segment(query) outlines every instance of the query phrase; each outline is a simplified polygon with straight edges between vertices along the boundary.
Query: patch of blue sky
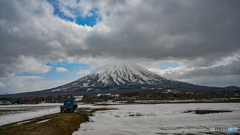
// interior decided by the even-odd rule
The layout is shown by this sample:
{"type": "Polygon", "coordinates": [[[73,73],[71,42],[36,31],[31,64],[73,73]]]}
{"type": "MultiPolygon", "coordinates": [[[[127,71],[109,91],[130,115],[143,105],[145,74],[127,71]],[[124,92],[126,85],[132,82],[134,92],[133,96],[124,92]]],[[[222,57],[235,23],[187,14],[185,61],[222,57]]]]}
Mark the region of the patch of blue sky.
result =
{"type": "Polygon", "coordinates": [[[97,14],[98,10],[97,8],[90,10],[91,16],[87,16],[84,18],[80,16],[79,16],[75,19],[75,23],[76,23],[80,25],[87,25],[93,27],[98,21],[102,21],[101,17],[97,14]]]}
{"type": "Polygon", "coordinates": [[[109,11],[108,13],[107,11],[106,14],[109,18],[110,14],[109,11]]]}
{"type": "MultiPolygon", "coordinates": [[[[81,16],[81,12],[77,9],[73,8],[67,6],[66,9],[67,10],[72,14],[75,16],[73,17],[71,17],[67,15],[63,12],[62,12],[60,8],[61,8],[61,3],[57,0],[48,0],[49,3],[53,5],[54,11],[54,15],[55,15],[67,21],[74,22],[77,24],[82,25],[87,25],[93,27],[97,22],[102,20],[100,15],[98,13],[99,9],[96,8],[92,9],[89,11],[91,15],[84,17],[81,16]]],[[[76,1],[77,4],[80,1],[76,1]]]]}
{"type": "Polygon", "coordinates": [[[71,81],[76,80],[86,75],[78,74],[77,73],[78,71],[83,70],[90,70],[90,72],[94,72],[96,69],[89,68],[91,67],[91,66],[87,64],[82,64],[74,63],[62,62],[54,65],[50,63],[46,63],[47,66],[51,66],[52,68],[48,72],[40,74],[25,73],[16,75],[17,76],[39,76],[44,78],[44,80],[50,80],[48,81],[55,80],[61,81],[62,80],[66,81],[67,80],[71,81]],[[57,69],[59,67],[67,68],[68,72],[58,72],[57,69]]]}
{"type": "Polygon", "coordinates": [[[181,65],[176,62],[160,62],[160,63],[155,65],[154,67],[157,67],[162,70],[166,69],[170,67],[175,68],[181,66],[181,65]]]}

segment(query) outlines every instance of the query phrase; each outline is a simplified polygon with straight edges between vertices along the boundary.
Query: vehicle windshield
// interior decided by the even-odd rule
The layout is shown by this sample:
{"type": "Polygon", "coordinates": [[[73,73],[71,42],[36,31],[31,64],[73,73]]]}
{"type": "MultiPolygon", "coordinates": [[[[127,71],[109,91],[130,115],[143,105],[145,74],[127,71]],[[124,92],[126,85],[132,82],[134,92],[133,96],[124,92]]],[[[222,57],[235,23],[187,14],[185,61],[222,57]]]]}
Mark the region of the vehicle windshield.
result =
{"type": "Polygon", "coordinates": [[[73,103],[71,102],[73,101],[67,101],[64,103],[69,104],[73,103]]]}

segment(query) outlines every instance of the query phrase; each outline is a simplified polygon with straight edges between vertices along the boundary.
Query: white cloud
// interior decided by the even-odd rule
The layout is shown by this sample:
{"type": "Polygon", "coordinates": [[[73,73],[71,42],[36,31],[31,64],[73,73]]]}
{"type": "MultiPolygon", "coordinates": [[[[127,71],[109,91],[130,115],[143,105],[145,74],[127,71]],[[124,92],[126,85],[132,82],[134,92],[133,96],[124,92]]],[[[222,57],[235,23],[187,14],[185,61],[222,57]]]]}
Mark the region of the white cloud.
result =
{"type": "Polygon", "coordinates": [[[34,59],[36,58],[30,57],[26,57],[22,55],[18,57],[17,61],[14,66],[15,69],[17,70],[16,73],[23,73],[23,72],[35,74],[45,73],[49,71],[52,67],[50,66],[44,65],[46,64],[42,62],[39,60],[34,59]]]}
{"type": "Polygon", "coordinates": [[[0,83],[0,87],[5,87],[5,83],[4,85],[1,81],[0,83]]]}
{"type": "Polygon", "coordinates": [[[62,67],[58,67],[56,68],[57,72],[68,72],[68,69],[62,67]]]}
{"type": "Polygon", "coordinates": [[[36,85],[34,82],[44,79],[43,77],[37,76],[12,76],[14,77],[9,77],[1,79],[4,82],[2,83],[6,86],[4,88],[0,88],[1,91],[3,91],[7,93],[16,93],[32,91],[40,90],[39,88],[43,87],[40,85],[36,85]]]}
{"type": "Polygon", "coordinates": [[[52,81],[44,80],[44,78],[39,76],[15,76],[11,77],[1,78],[0,81],[2,81],[5,87],[0,87],[0,91],[3,92],[5,92],[9,94],[16,93],[29,92],[34,91],[43,90],[51,88],[56,87],[63,84],[68,83],[68,81],[55,81],[57,80],[52,81]]]}
{"type": "Polygon", "coordinates": [[[23,55],[21,55],[15,59],[11,59],[13,60],[8,64],[7,65],[3,63],[1,65],[0,63],[0,67],[4,70],[2,71],[0,71],[0,76],[14,76],[16,74],[28,73],[37,74],[45,73],[49,71],[52,67],[51,66],[47,66],[46,63],[42,62],[42,61],[31,56],[28,57],[23,55]]]}
{"type": "Polygon", "coordinates": [[[89,70],[81,70],[77,72],[77,74],[86,75],[91,73],[91,71],[89,70]]]}
{"type": "Polygon", "coordinates": [[[198,67],[193,65],[185,65],[178,67],[174,68],[170,67],[166,69],[162,70],[158,68],[148,68],[149,70],[158,74],[162,76],[170,78],[195,84],[200,85],[211,86],[215,86],[219,87],[220,86],[224,87],[233,85],[236,86],[240,86],[239,84],[240,76],[240,71],[238,67],[240,67],[240,58],[234,54],[235,55],[231,56],[225,58],[220,61],[217,61],[211,65],[201,66],[198,67]]]}

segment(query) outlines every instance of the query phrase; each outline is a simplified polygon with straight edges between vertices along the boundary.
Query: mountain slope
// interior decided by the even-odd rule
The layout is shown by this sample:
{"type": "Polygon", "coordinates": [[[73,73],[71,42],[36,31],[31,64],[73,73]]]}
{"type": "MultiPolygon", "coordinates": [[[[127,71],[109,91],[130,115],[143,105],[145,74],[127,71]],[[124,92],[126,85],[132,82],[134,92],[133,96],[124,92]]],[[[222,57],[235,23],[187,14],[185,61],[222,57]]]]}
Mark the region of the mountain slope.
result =
{"type": "Polygon", "coordinates": [[[183,82],[173,80],[162,77],[138,65],[132,64],[120,64],[118,65],[108,65],[88,75],[68,84],[52,89],[51,90],[52,92],[63,91],[85,90],[100,89],[105,89],[106,87],[114,89],[121,87],[121,88],[126,87],[131,87],[132,89],[137,88],[145,87],[164,88],[168,87],[177,88],[184,88],[201,87],[199,86],[183,82]]]}

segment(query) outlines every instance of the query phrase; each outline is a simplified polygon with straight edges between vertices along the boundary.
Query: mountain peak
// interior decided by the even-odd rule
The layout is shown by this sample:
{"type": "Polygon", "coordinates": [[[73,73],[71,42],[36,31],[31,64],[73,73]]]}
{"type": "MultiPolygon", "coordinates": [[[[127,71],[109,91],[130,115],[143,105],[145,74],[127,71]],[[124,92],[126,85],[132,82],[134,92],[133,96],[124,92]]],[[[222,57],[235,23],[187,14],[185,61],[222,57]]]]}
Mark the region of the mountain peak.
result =
{"type": "Polygon", "coordinates": [[[107,65],[92,73],[75,81],[65,85],[57,87],[58,88],[51,89],[53,92],[58,91],[87,90],[98,89],[102,89],[106,87],[117,87],[126,88],[131,86],[132,89],[139,88],[148,86],[151,87],[159,88],[174,87],[179,88],[187,86],[191,87],[193,85],[191,84],[168,79],[152,72],[147,69],[140,66],[136,64],[116,64],[114,65],[107,65]]]}
{"type": "Polygon", "coordinates": [[[104,84],[105,85],[113,84],[118,85],[134,85],[143,84],[156,85],[156,84],[161,82],[161,81],[166,79],[138,65],[134,64],[118,64],[116,65],[108,65],[96,71],[91,74],[92,75],[98,76],[98,82],[100,82],[104,84]],[[157,83],[154,82],[158,81],[157,82],[157,83]]]}
{"type": "Polygon", "coordinates": [[[115,65],[107,65],[100,69],[92,73],[92,74],[96,74],[96,73],[100,74],[105,73],[112,73],[114,74],[123,72],[121,73],[130,73],[128,74],[134,73],[139,74],[139,72],[145,72],[149,74],[156,74],[136,64],[117,64],[115,65]]]}

